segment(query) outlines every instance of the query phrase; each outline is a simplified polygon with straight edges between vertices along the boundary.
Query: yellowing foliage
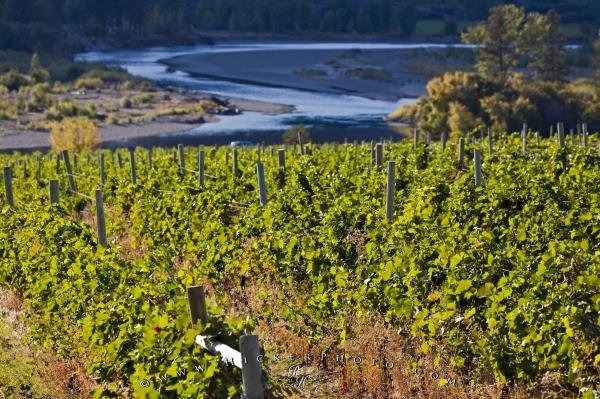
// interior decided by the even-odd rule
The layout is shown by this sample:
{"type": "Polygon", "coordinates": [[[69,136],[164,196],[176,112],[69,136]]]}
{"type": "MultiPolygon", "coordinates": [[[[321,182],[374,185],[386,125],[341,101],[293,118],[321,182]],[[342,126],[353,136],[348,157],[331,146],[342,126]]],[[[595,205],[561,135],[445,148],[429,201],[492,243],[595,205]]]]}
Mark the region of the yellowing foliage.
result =
{"type": "Polygon", "coordinates": [[[59,122],[52,122],[50,125],[50,142],[52,147],[55,151],[93,149],[99,145],[100,138],[96,126],[93,121],[85,117],[77,117],[73,118],[66,118],[59,122]]]}

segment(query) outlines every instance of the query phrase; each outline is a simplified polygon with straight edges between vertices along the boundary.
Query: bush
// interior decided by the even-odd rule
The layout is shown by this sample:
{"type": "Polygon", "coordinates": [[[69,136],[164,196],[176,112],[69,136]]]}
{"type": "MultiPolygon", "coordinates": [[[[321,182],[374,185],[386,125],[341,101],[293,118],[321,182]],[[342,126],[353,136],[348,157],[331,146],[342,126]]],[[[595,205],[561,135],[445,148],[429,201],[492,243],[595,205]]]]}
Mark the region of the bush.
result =
{"type": "Polygon", "coordinates": [[[30,93],[30,99],[27,105],[28,111],[43,111],[49,107],[51,103],[50,95],[49,97],[50,86],[46,83],[40,83],[32,87],[30,93]]]}
{"type": "Polygon", "coordinates": [[[533,130],[547,131],[548,127],[559,121],[571,126],[581,121],[594,119],[594,106],[600,100],[596,92],[581,82],[570,84],[542,81],[527,81],[523,75],[517,74],[510,75],[504,85],[493,79],[486,78],[473,73],[457,71],[444,74],[444,76],[432,79],[427,85],[428,95],[420,98],[417,103],[405,108],[400,108],[389,115],[389,119],[416,123],[419,129],[437,135],[446,130],[468,130],[479,124],[491,126],[496,130],[520,131],[524,120],[533,130]]]}
{"type": "Polygon", "coordinates": [[[19,90],[23,86],[25,86],[29,81],[15,69],[11,69],[0,77],[0,84],[6,87],[10,91],[15,91],[19,90]]]}
{"type": "Polygon", "coordinates": [[[98,147],[100,139],[96,126],[93,121],[85,117],[79,117],[75,118],[66,118],[60,122],[53,122],[50,126],[50,142],[54,151],[72,150],[79,151],[86,149],[93,149],[98,147]]]}
{"type": "Polygon", "coordinates": [[[84,105],[78,105],[72,101],[66,100],[64,101],[60,101],[56,103],[46,112],[46,116],[48,120],[60,121],[65,118],[81,116],[91,118],[96,118],[97,116],[94,104],[84,105]]]}
{"type": "Polygon", "coordinates": [[[155,100],[155,96],[153,94],[147,93],[139,93],[141,94],[134,95],[131,99],[132,104],[138,106],[151,103],[155,100]]]}
{"type": "Polygon", "coordinates": [[[132,99],[126,96],[127,97],[122,97],[119,102],[119,105],[123,108],[127,109],[131,108],[132,104],[132,99]]]}
{"type": "Polygon", "coordinates": [[[84,73],[80,78],[87,79],[99,79],[107,83],[122,83],[131,80],[131,76],[124,69],[113,67],[105,67],[101,66],[99,67],[95,67],[84,73]]]}
{"type": "Polygon", "coordinates": [[[98,90],[102,88],[103,84],[103,83],[102,79],[98,78],[86,77],[82,77],[78,79],[77,79],[75,83],[75,87],[79,90],[85,89],[92,90],[98,90]]]}

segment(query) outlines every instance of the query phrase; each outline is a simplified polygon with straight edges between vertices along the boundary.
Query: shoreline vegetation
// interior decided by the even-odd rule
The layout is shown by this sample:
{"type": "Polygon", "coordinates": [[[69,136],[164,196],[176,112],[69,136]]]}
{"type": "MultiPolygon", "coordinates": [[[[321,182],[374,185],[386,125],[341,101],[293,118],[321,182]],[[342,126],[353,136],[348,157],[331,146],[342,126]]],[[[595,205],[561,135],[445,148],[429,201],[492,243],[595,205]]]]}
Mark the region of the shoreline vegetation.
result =
{"type": "Polygon", "coordinates": [[[100,144],[124,142],[130,139],[182,132],[204,123],[214,122],[222,115],[232,115],[247,111],[271,113],[284,113],[293,111],[293,106],[210,95],[175,87],[164,87],[156,83],[136,78],[121,69],[95,65],[82,66],[76,62],[66,68],[83,69],[72,72],[74,76],[63,80],[53,78],[54,73],[43,68],[38,56],[34,54],[26,73],[21,72],[24,68],[9,69],[0,74],[0,150],[50,148],[49,131],[52,122],[59,122],[67,118],[85,117],[97,124],[100,135],[100,144]]]}
{"type": "MultiPolygon", "coordinates": [[[[513,5],[492,7],[488,20],[463,31],[462,39],[464,43],[477,46],[475,63],[472,69],[449,71],[429,81],[427,85],[427,94],[421,97],[413,104],[403,105],[387,116],[386,120],[407,124],[434,137],[449,133],[452,138],[481,132],[488,128],[497,131],[518,131],[526,128],[545,133],[556,123],[563,122],[572,135],[575,128],[580,132],[584,123],[597,130],[600,121],[600,69],[596,71],[596,77],[592,69],[583,70],[573,65],[566,43],[565,33],[560,30],[560,16],[552,9],[546,14],[527,12],[524,8],[513,5]]],[[[592,56],[592,65],[600,67],[600,37],[595,44],[596,54],[592,56]]]]}

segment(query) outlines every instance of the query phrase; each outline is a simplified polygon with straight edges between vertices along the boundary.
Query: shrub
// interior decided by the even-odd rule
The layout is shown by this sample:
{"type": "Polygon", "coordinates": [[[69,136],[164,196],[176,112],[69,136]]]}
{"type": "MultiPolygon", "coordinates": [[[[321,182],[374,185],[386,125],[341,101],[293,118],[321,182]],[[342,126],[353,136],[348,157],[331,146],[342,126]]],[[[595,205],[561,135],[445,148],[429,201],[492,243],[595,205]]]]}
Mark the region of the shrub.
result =
{"type": "Polygon", "coordinates": [[[131,102],[135,105],[137,106],[145,104],[149,104],[153,102],[155,100],[155,96],[153,94],[147,93],[141,93],[136,95],[135,95],[131,98],[131,102]]]}
{"type": "Polygon", "coordinates": [[[103,86],[103,82],[102,79],[98,78],[86,77],[82,77],[78,79],[77,79],[75,83],[75,87],[79,90],[85,89],[92,90],[98,90],[103,86]]]}
{"type": "Polygon", "coordinates": [[[49,107],[51,103],[51,100],[48,94],[50,88],[47,83],[40,83],[33,86],[30,92],[30,99],[27,105],[28,111],[43,111],[49,107]]]}
{"type": "Polygon", "coordinates": [[[23,86],[24,86],[28,83],[27,79],[16,70],[15,69],[11,69],[0,77],[0,84],[8,88],[9,91],[15,91],[19,90],[23,86]]]}
{"type": "Polygon", "coordinates": [[[121,107],[126,109],[131,108],[132,104],[132,99],[126,96],[127,97],[122,97],[119,102],[119,104],[121,107]]]}
{"type": "Polygon", "coordinates": [[[97,115],[94,104],[84,105],[79,105],[74,102],[69,100],[61,101],[56,103],[46,112],[46,116],[48,120],[60,121],[65,118],[72,117],[82,116],[90,118],[96,118],[97,115]]]}
{"type": "Polygon", "coordinates": [[[99,79],[104,82],[111,83],[120,83],[128,81],[131,79],[131,75],[128,74],[124,69],[113,67],[94,67],[94,68],[82,74],[80,78],[85,79],[99,79]]]}
{"type": "Polygon", "coordinates": [[[79,117],[75,118],[66,118],[59,122],[52,122],[50,125],[50,143],[54,151],[72,150],[79,151],[85,149],[92,149],[98,147],[100,139],[96,126],[93,121],[85,117],[79,117]]]}

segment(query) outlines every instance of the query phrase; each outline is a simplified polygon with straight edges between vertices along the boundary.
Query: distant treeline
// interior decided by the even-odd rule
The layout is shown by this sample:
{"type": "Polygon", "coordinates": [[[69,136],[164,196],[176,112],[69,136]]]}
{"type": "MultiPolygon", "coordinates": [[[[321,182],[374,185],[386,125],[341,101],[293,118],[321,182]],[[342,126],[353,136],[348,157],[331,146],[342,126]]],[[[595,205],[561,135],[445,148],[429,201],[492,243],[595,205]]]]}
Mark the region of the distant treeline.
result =
{"type": "MultiPolygon", "coordinates": [[[[242,32],[289,34],[370,34],[403,37],[427,33],[428,21],[438,21],[437,32],[447,35],[458,35],[466,24],[485,19],[490,7],[503,2],[496,0],[322,0],[0,0],[0,48],[21,51],[55,51],[81,45],[81,39],[96,38],[133,38],[154,35],[172,37],[193,35],[205,31],[226,30],[242,32]],[[417,26],[425,28],[416,33],[417,26]]],[[[600,3],[596,0],[557,0],[551,1],[524,0],[515,2],[529,10],[543,12],[553,7],[561,15],[563,22],[579,26],[584,38],[595,34],[600,18],[600,3]]]]}

